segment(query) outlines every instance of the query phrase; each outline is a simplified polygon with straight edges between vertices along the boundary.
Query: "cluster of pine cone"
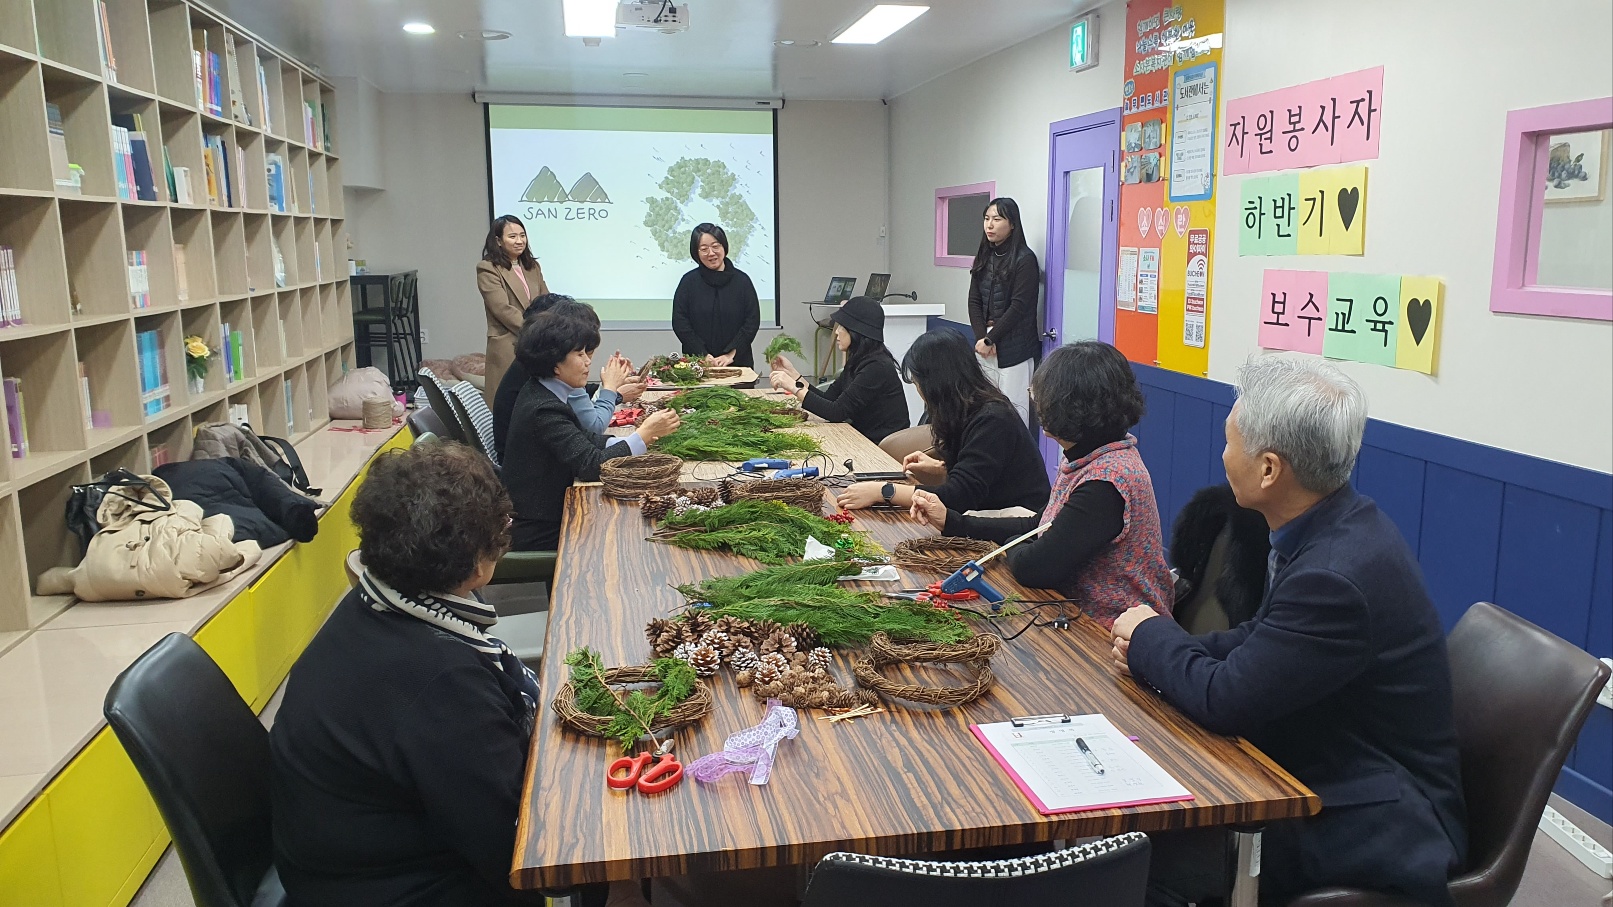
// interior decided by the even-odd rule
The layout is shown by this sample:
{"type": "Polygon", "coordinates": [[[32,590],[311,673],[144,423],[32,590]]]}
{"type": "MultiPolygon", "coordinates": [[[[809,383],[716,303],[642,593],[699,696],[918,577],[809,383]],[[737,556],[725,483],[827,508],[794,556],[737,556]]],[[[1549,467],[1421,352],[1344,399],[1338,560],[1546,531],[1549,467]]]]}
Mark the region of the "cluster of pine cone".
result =
{"type": "Polygon", "coordinates": [[[681,513],[693,507],[709,508],[720,505],[722,501],[718,489],[710,486],[692,486],[679,489],[676,493],[659,495],[645,495],[641,502],[641,513],[651,521],[658,522],[671,513],[681,513]]]}
{"type": "Polygon", "coordinates": [[[676,657],[689,662],[699,676],[708,677],[720,671],[724,663],[735,672],[735,682],[741,687],[750,687],[760,699],[776,698],[793,708],[829,708],[859,705],[872,700],[872,695],[862,690],[847,690],[839,685],[828,670],[833,658],[829,649],[819,646],[816,633],[806,624],[783,626],[771,621],[752,621],[730,617],[713,618],[697,609],[679,618],[651,620],[645,632],[656,657],[676,657]]]}

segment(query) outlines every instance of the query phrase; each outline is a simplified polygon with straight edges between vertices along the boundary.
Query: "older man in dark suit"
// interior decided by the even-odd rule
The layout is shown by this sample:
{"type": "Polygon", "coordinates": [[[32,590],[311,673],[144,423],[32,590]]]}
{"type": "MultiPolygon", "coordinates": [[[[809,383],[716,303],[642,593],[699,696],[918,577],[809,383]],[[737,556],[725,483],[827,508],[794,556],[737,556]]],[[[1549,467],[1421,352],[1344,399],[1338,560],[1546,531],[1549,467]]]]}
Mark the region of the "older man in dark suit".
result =
{"type": "Polygon", "coordinates": [[[1226,422],[1225,470],[1240,505],[1263,513],[1272,531],[1266,596],[1256,616],[1234,629],[1195,637],[1145,607],[1132,608],[1113,624],[1116,664],[1211,731],[1246,737],[1319,795],[1323,808],[1317,816],[1268,825],[1262,845],[1261,902],[1279,904],[1309,889],[1339,885],[1398,893],[1435,906],[1451,904],[1445,880],[1464,861],[1467,841],[1449,668],[1443,633],[1414,557],[1393,523],[1373,502],[1348,486],[1366,420],[1366,397],[1352,379],[1320,360],[1267,355],[1253,360],[1239,371],[1239,399],[1226,422]]]}

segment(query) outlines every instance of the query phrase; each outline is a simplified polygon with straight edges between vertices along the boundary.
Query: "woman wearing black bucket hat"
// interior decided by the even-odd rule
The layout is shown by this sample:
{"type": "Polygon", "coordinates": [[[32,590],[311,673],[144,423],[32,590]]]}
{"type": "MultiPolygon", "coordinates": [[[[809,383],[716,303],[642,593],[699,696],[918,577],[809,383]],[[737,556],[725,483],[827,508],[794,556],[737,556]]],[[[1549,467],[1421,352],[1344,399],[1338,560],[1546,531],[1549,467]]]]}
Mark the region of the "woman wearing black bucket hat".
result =
{"type": "Polygon", "coordinates": [[[890,433],[909,427],[906,400],[893,356],[883,344],[884,312],[879,302],[869,297],[856,297],[847,301],[829,317],[834,324],[835,347],[846,354],[846,366],[833,383],[821,390],[806,381],[782,353],[772,361],[771,382],[774,388],[795,395],[805,410],[827,421],[848,423],[876,444],[890,433]]]}

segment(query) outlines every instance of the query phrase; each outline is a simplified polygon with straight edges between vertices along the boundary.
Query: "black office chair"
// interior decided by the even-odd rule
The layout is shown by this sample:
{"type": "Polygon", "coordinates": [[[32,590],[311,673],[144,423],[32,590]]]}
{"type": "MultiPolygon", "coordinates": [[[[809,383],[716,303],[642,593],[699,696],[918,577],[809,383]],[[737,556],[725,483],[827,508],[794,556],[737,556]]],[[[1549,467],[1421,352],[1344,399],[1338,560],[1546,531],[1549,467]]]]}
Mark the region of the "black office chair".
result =
{"type": "Polygon", "coordinates": [[[442,423],[443,432],[438,435],[444,439],[468,444],[464,431],[455,415],[446,391],[434,376],[422,372],[417,375],[420,386],[424,391],[429,405],[442,423]]]}
{"type": "Polygon", "coordinates": [[[115,680],[105,699],[103,713],[151,793],[172,838],[198,907],[281,907],[287,900],[273,865],[270,816],[270,756],[268,734],[221,669],[191,637],[172,632],[143,654],[115,680]]]}
{"type": "Polygon", "coordinates": [[[362,308],[353,312],[352,317],[355,330],[356,347],[363,352],[366,363],[373,362],[373,348],[379,344],[384,350],[387,362],[385,371],[392,377],[392,385],[395,391],[404,391],[407,379],[399,379],[412,371],[402,349],[403,344],[397,315],[404,288],[404,275],[390,275],[382,306],[362,308]]]}
{"type": "Polygon", "coordinates": [[[1012,905],[1091,905],[1095,907],[1141,907],[1145,899],[1151,843],[1145,834],[1132,832],[1068,849],[1012,860],[964,862],[931,862],[836,852],[828,855],[815,866],[801,907],[839,907],[846,904],[878,904],[882,907],[1008,907],[1012,905]]]}
{"type": "MultiPolygon", "coordinates": [[[[1453,629],[1447,641],[1452,676],[1454,709],[1469,834],[1468,864],[1447,886],[1457,907],[1505,907],[1521,883],[1537,825],[1558,775],[1611,672],[1608,666],[1578,647],[1488,602],[1474,603],[1453,629]]],[[[1355,889],[1335,888],[1312,892],[1290,903],[1289,907],[1413,907],[1406,898],[1355,889]]]]}

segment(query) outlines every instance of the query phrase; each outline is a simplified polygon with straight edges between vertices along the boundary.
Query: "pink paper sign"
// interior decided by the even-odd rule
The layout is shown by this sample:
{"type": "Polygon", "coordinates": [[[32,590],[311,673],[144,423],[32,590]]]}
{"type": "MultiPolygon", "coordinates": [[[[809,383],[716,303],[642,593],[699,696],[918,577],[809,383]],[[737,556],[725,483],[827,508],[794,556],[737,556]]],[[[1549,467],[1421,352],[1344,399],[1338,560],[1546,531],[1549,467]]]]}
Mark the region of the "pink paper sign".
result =
{"type": "Polygon", "coordinates": [[[1318,166],[1378,158],[1381,128],[1383,67],[1377,67],[1227,102],[1222,157],[1224,175],[1318,166]]]}
{"type": "Polygon", "coordinates": [[[1259,346],[1266,349],[1286,350],[1318,354],[1323,352],[1329,281],[1329,273],[1314,271],[1265,270],[1260,307],[1259,346]]]}

